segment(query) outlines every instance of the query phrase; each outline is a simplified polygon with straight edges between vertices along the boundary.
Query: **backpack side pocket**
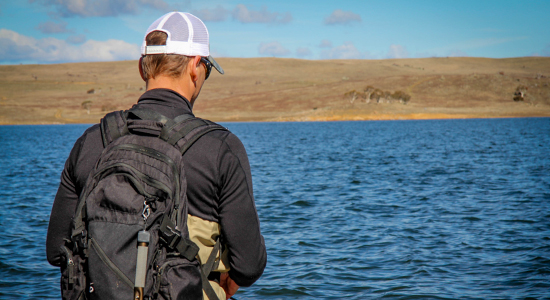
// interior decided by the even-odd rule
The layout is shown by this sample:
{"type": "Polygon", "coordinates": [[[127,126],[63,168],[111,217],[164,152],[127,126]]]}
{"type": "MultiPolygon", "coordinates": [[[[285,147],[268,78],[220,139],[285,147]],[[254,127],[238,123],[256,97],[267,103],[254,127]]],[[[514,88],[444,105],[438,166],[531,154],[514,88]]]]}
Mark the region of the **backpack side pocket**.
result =
{"type": "Polygon", "coordinates": [[[187,299],[202,299],[202,284],[199,264],[198,260],[190,261],[184,258],[174,258],[166,261],[160,266],[154,279],[155,283],[155,290],[158,291],[158,299],[164,300],[187,299]]]}

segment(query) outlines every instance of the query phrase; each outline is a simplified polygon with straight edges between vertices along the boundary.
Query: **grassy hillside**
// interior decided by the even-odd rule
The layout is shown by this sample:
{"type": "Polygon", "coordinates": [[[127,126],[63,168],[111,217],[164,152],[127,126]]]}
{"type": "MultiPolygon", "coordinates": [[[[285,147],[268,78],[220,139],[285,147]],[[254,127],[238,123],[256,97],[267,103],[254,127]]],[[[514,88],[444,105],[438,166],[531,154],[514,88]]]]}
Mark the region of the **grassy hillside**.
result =
{"type": "MultiPolygon", "coordinates": [[[[441,58],[374,60],[328,60],[318,61],[272,58],[218,58],[226,73],[223,77],[215,72],[206,83],[195,106],[196,115],[216,121],[285,121],[454,118],[550,116],[550,58],[529,57],[505,59],[470,58],[441,58]],[[411,97],[407,101],[389,96],[399,94],[411,97]]],[[[144,91],[145,86],[137,71],[137,61],[117,62],[0,66],[0,124],[95,123],[108,111],[130,108],[144,91]]]]}

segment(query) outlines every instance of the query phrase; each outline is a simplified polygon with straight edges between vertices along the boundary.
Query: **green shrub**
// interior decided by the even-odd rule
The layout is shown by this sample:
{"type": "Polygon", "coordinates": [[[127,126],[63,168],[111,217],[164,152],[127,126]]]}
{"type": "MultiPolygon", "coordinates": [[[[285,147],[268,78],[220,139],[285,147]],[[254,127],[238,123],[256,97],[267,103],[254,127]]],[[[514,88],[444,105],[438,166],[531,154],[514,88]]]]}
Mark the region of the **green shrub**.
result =
{"type": "Polygon", "coordinates": [[[90,100],[86,100],[81,103],[81,107],[86,110],[87,110],[87,114],[90,114],[90,110],[92,103],[92,101],[90,100]]]}
{"type": "Polygon", "coordinates": [[[523,85],[519,85],[515,90],[513,100],[517,102],[526,100],[525,99],[526,93],[528,89],[528,87],[523,85]]]}
{"type": "Polygon", "coordinates": [[[412,97],[408,94],[402,91],[398,90],[399,91],[396,91],[390,96],[394,99],[398,100],[403,103],[406,104],[410,99],[412,97]]]}
{"type": "Polygon", "coordinates": [[[344,94],[344,98],[348,99],[351,102],[349,103],[353,103],[357,98],[361,98],[363,99],[365,98],[365,94],[357,91],[356,90],[352,90],[350,91],[349,91],[344,94]]]}
{"type": "Polygon", "coordinates": [[[344,98],[348,99],[352,104],[357,98],[362,98],[366,103],[370,103],[370,99],[379,103],[383,102],[384,99],[389,103],[393,102],[390,100],[396,100],[401,103],[406,104],[411,98],[411,96],[404,92],[399,90],[394,92],[386,91],[374,87],[370,85],[364,88],[362,93],[355,90],[348,91],[344,94],[344,98]]]}

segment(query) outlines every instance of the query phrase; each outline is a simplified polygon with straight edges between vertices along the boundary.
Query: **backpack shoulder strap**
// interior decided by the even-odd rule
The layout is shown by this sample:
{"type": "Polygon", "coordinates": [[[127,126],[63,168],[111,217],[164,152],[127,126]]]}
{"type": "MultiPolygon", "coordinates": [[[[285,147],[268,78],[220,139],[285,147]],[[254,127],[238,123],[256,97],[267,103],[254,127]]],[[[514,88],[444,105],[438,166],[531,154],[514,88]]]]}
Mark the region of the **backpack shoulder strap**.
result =
{"type": "Polygon", "coordinates": [[[165,126],[160,134],[160,138],[179,149],[182,155],[201,137],[207,133],[216,130],[223,130],[227,131],[227,128],[210,121],[188,115],[177,116],[174,120],[175,123],[170,126],[165,126]],[[182,144],[177,142],[183,139],[185,140],[182,144]]]}
{"type": "Polygon", "coordinates": [[[143,108],[135,107],[127,111],[130,118],[137,117],[138,119],[152,121],[161,123],[168,131],[172,130],[172,129],[183,121],[195,117],[191,114],[186,114],[180,115],[173,119],[171,119],[153,110],[143,108]]]}
{"type": "Polygon", "coordinates": [[[142,120],[147,120],[159,122],[163,124],[167,124],[167,122],[171,121],[170,119],[159,113],[153,110],[144,108],[135,107],[128,110],[128,114],[132,116],[136,116],[138,118],[142,120]]]}
{"type": "Polygon", "coordinates": [[[101,119],[100,126],[103,144],[104,148],[113,141],[120,137],[129,133],[127,123],[127,111],[115,111],[106,115],[101,119]]]}
{"type": "Polygon", "coordinates": [[[206,134],[212,131],[219,130],[228,131],[228,129],[220,125],[216,124],[209,124],[202,127],[201,130],[195,133],[191,133],[190,136],[188,136],[187,140],[183,146],[180,151],[181,151],[182,155],[199,139],[206,134]]]}
{"type": "Polygon", "coordinates": [[[227,131],[227,128],[208,120],[195,117],[190,114],[180,115],[173,119],[168,118],[161,114],[150,109],[138,108],[133,108],[126,111],[119,111],[111,112],[101,119],[100,126],[103,144],[104,147],[120,137],[130,133],[128,126],[128,119],[136,119],[161,123],[163,125],[159,137],[170,144],[179,149],[182,155],[201,137],[211,131],[218,130],[223,130],[227,131]],[[178,141],[185,139],[184,143],[178,145],[178,141]]]}

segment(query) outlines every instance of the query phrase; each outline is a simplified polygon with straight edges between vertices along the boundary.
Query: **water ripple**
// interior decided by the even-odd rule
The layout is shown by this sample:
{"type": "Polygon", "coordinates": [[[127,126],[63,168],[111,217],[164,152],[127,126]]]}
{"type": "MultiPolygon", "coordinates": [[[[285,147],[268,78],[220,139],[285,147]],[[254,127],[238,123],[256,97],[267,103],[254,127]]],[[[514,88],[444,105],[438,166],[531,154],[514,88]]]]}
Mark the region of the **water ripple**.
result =
{"type": "MultiPolygon", "coordinates": [[[[253,287],[241,289],[234,298],[240,299],[550,299],[550,145],[550,119],[523,119],[304,123],[238,123],[224,124],[240,137],[247,149],[252,167],[256,202],[268,251],[268,265],[261,279],[253,287]]],[[[0,213],[0,231],[5,234],[0,242],[0,299],[59,298],[58,269],[46,265],[44,249],[46,228],[61,169],[74,141],[86,126],[0,126],[1,147],[0,156],[0,200],[4,206],[0,213]]]]}

